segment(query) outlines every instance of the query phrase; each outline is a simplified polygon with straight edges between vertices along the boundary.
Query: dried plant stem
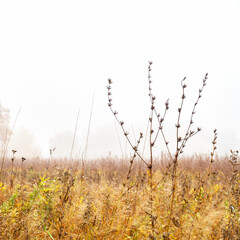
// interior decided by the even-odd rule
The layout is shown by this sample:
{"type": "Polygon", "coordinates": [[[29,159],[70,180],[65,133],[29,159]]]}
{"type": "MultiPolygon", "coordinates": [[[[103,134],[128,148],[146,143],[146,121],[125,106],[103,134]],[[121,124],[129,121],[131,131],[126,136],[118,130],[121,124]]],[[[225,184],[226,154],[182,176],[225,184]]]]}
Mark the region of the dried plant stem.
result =
{"type": "MultiPolygon", "coordinates": [[[[118,131],[115,120],[114,123],[114,124],[117,136],[120,148],[121,152],[122,159],[124,157],[123,150],[120,139],[118,131]]],[[[114,120],[114,119],[113,118],[113,120],[114,120]]]]}
{"type": "Polygon", "coordinates": [[[153,152],[153,148],[157,140],[160,132],[164,140],[171,163],[168,168],[170,169],[172,166],[172,184],[171,193],[170,208],[168,217],[167,232],[169,232],[171,221],[173,221],[174,225],[177,226],[176,222],[175,217],[173,219],[174,207],[174,202],[176,193],[178,176],[177,175],[178,163],[179,155],[182,154],[188,140],[199,132],[202,129],[198,128],[196,131],[192,131],[191,129],[193,122],[193,116],[195,113],[196,106],[201,98],[202,91],[206,83],[208,75],[206,74],[203,80],[203,85],[199,90],[199,94],[197,100],[194,104],[188,127],[183,139],[180,135],[180,126],[181,115],[184,103],[185,96],[185,92],[186,84],[184,84],[185,78],[181,81],[182,92],[180,108],[179,106],[178,110],[178,114],[176,126],[176,145],[175,156],[172,155],[168,145],[169,144],[163,130],[163,123],[165,119],[167,111],[169,108],[169,99],[165,103],[165,110],[163,115],[161,118],[155,107],[155,103],[156,97],[152,94],[151,79],[151,68],[152,62],[149,62],[148,71],[148,81],[149,85],[148,88],[151,109],[150,112],[147,129],[142,155],[138,152],[140,138],[137,145],[133,145],[129,138],[128,133],[125,129],[124,122],[119,120],[118,116],[118,112],[113,110],[112,106],[111,89],[112,80],[108,78],[108,105],[117,122],[118,122],[125,136],[126,140],[134,151],[134,155],[130,161],[130,165],[124,185],[125,186],[127,181],[130,177],[130,174],[132,170],[133,162],[135,157],[139,157],[146,166],[147,167],[149,187],[150,189],[150,212],[146,212],[151,218],[152,233],[154,233],[154,226],[157,218],[153,216],[153,152]],[[143,157],[145,146],[146,141],[147,137],[149,140],[149,149],[150,159],[146,161],[143,157]],[[155,116],[158,122],[158,128],[155,134],[154,132],[153,123],[155,116]],[[149,138],[146,136],[149,131],[149,138]]]}
{"type": "Polygon", "coordinates": [[[84,152],[82,154],[82,160],[81,175],[81,180],[83,180],[85,169],[85,164],[84,162],[87,156],[88,142],[90,133],[91,125],[92,117],[93,109],[94,101],[94,97],[95,95],[93,94],[92,102],[91,107],[89,120],[88,129],[86,141],[84,152]]]}
{"type": "Polygon", "coordinates": [[[152,108],[151,112],[150,121],[150,133],[149,137],[150,151],[150,165],[148,167],[149,174],[150,180],[150,204],[151,218],[151,222],[152,230],[154,230],[154,226],[153,213],[153,148],[152,150],[154,143],[152,141],[152,137],[153,131],[152,126],[153,110],[152,108]]]}
{"type": "Polygon", "coordinates": [[[6,142],[3,154],[1,165],[1,169],[0,176],[1,182],[3,181],[2,176],[3,178],[3,170],[5,161],[6,153],[7,155],[8,146],[12,136],[15,126],[21,110],[21,108],[19,108],[19,110],[14,121],[10,134],[9,138],[6,141],[6,142]]]}
{"type": "Polygon", "coordinates": [[[75,127],[74,133],[71,149],[70,156],[69,160],[71,164],[72,161],[72,155],[74,147],[76,135],[78,124],[79,116],[80,112],[80,108],[78,111],[75,127]]]}
{"type": "Polygon", "coordinates": [[[154,134],[153,125],[153,114],[155,109],[154,102],[156,98],[152,95],[151,88],[151,68],[152,62],[149,62],[148,73],[149,92],[149,95],[151,104],[151,108],[149,120],[150,125],[149,134],[149,140],[150,158],[150,163],[148,167],[149,176],[150,194],[150,208],[151,214],[150,212],[151,222],[152,231],[154,231],[154,227],[153,208],[153,147],[156,141],[159,132],[159,128],[156,134],[154,141],[153,138],[153,132],[154,134]]]}
{"type": "Polygon", "coordinates": [[[176,127],[176,143],[177,141],[176,147],[176,151],[173,163],[172,181],[172,193],[170,207],[170,211],[168,223],[168,232],[169,230],[173,212],[173,205],[175,197],[176,188],[177,184],[177,175],[176,177],[178,163],[179,149],[179,142],[181,141],[181,137],[180,139],[179,135],[180,122],[181,112],[182,110],[185,97],[185,93],[184,90],[186,86],[183,82],[186,78],[184,78],[181,82],[182,87],[182,91],[181,104],[179,109],[178,107],[178,117],[176,127]]]}
{"type": "Polygon", "coordinates": [[[168,111],[169,107],[169,98],[165,103],[165,109],[164,113],[162,117],[160,117],[160,115],[157,111],[155,105],[154,107],[154,102],[156,98],[154,95],[153,97],[151,85],[152,81],[151,78],[151,74],[150,74],[152,62],[149,62],[149,68],[148,66],[149,71],[148,75],[149,89],[149,96],[151,104],[153,108],[153,112],[154,112],[157,118],[159,125],[157,132],[153,141],[153,145],[155,145],[155,143],[159,135],[159,133],[160,131],[164,140],[164,142],[166,146],[168,154],[171,160],[173,161],[173,158],[170,150],[168,145],[169,143],[167,140],[163,130],[163,123],[165,119],[167,111],[168,111]]]}
{"type": "Polygon", "coordinates": [[[11,173],[10,184],[11,190],[13,188],[14,178],[14,166],[15,154],[17,151],[16,150],[12,150],[12,153],[13,155],[11,159],[11,173]]]}
{"type": "Polygon", "coordinates": [[[149,119],[148,122],[145,135],[144,144],[143,145],[142,156],[144,156],[145,149],[147,140],[148,133],[149,125],[149,119]]]}
{"type": "Polygon", "coordinates": [[[86,144],[85,146],[83,158],[85,159],[87,155],[88,146],[88,142],[90,133],[92,118],[93,109],[94,101],[94,94],[92,100],[92,101],[90,114],[88,128],[87,136],[86,140],[86,144]]]}
{"type": "Polygon", "coordinates": [[[186,98],[185,93],[185,89],[187,86],[184,82],[186,78],[185,76],[181,82],[182,92],[181,103],[180,107],[178,109],[178,117],[176,127],[176,142],[177,142],[176,146],[176,150],[173,163],[172,178],[172,193],[171,198],[169,215],[167,231],[169,231],[170,226],[171,224],[173,213],[173,208],[175,196],[177,185],[177,175],[178,159],[180,154],[182,154],[188,140],[202,130],[198,127],[196,131],[191,131],[191,127],[194,122],[193,121],[193,115],[196,113],[195,110],[200,98],[201,98],[203,89],[206,85],[206,81],[208,77],[208,74],[206,74],[203,80],[203,82],[202,86],[199,90],[199,92],[197,100],[194,104],[194,106],[191,115],[189,124],[183,140],[180,136],[179,130],[181,126],[180,123],[181,114],[183,107],[184,99],[186,98]],[[182,142],[181,144],[180,146],[180,142],[182,142]]]}
{"type": "MultiPolygon", "coordinates": [[[[143,158],[138,151],[138,149],[133,145],[128,136],[129,133],[126,131],[123,125],[124,125],[124,122],[119,120],[117,116],[117,112],[113,110],[111,106],[113,105],[111,104],[112,98],[111,100],[110,95],[108,95],[108,99],[109,101],[108,105],[115,118],[119,124],[122,130],[123,131],[127,141],[131,147],[137,155],[144,163],[148,168],[148,164],[143,158]]],[[[109,86],[108,87],[109,92],[111,88],[110,86],[109,86]]],[[[109,81],[111,81],[110,78],[109,81]]]]}
{"type": "MultiPolygon", "coordinates": [[[[137,156],[136,153],[134,153],[130,161],[130,164],[128,172],[126,176],[126,179],[124,183],[123,182],[123,186],[126,186],[127,181],[130,179],[130,176],[132,169],[134,161],[134,160],[136,157],[137,156]]],[[[143,139],[143,135],[141,132],[138,140],[137,143],[136,147],[137,146],[138,147],[140,143],[141,139],[142,137],[143,139]]],[[[129,191],[129,188],[128,189],[129,191]]]]}

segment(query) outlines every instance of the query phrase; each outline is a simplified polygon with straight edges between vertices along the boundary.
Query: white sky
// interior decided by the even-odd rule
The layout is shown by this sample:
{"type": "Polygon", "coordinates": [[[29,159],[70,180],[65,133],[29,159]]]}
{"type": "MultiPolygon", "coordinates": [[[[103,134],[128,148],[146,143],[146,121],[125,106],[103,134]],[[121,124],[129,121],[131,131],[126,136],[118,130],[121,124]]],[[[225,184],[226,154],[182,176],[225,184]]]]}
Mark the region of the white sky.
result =
{"type": "MultiPolygon", "coordinates": [[[[201,126],[203,130],[189,145],[189,152],[207,152],[211,151],[212,130],[217,127],[219,134],[218,154],[228,153],[230,148],[240,149],[239,107],[240,73],[240,0],[204,0],[198,1],[188,0],[124,1],[103,0],[99,1],[29,1],[0,1],[0,102],[11,110],[11,124],[21,106],[21,110],[12,139],[13,148],[18,134],[24,128],[34,135],[35,143],[45,157],[47,156],[51,143],[50,139],[57,135],[74,130],[78,109],[80,108],[78,135],[82,149],[84,148],[92,99],[95,94],[91,131],[89,139],[88,157],[101,157],[111,151],[113,155],[121,153],[112,115],[107,106],[106,86],[108,77],[113,79],[113,101],[114,105],[132,133],[132,126],[137,136],[140,129],[144,133],[148,116],[149,102],[147,94],[147,68],[149,59],[154,62],[152,66],[153,88],[160,108],[163,112],[165,99],[170,98],[170,108],[166,123],[170,142],[174,142],[174,125],[176,121],[176,110],[179,106],[181,92],[180,81],[186,75],[187,82],[186,114],[183,121],[189,118],[190,109],[205,73],[209,72],[209,78],[195,117],[197,126],[201,126]]],[[[156,149],[156,154],[165,149],[163,145],[156,149]]],[[[123,148],[126,140],[122,139],[123,148]]]]}

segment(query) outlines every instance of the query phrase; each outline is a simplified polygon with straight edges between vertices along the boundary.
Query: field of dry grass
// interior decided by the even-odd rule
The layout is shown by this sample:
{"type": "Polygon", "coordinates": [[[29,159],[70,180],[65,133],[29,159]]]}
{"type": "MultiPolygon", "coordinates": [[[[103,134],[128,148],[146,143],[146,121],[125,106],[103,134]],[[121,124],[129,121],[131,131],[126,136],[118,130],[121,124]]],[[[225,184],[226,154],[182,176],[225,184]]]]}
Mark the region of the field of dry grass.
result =
{"type": "Polygon", "coordinates": [[[126,178],[128,170],[129,160],[113,159],[109,158],[86,162],[84,168],[84,174],[82,168],[74,163],[53,160],[50,164],[43,160],[36,159],[23,161],[22,166],[20,161],[15,160],[14,166],[8,165],[2,173],[2,181],[0,187],[0,239],[98,239],[219,239],[239,239],[240,234],[239,223],[240,219],[239,208],[240,194],[239,183],[240,179],[235,165],[233,169],[228,158],[216,159],[215,163],[211,164],[208,156],[196,156],[180,159],[177,175],[177,185],[172,216],[169,223],[170,202],[172,191],[172,179],[167,160],[155,160],[155,166],[153,170],[152,189],[150,189],[148,172],[140,161],[134,163],[130,177],[126,178]]]}
{"type": "MultiPolygon", "coordinates": [[[[190,139],[200,132],[201,128],[194,125],[196,110],[203,93],[208,77],[207,73],[203,79],[190,113],[190,121],[182,125],[182,113],[186,97],[186,76],[181,82],[181,94],[175,127],[176,138],[171,140],[176,150],[170,149],[164,127],[166,115],[169,109],[169,99],[165,103],[165,109],[161,115],[157,109],[156,98],[153,94],[151,72],[152,61],[148,64],[148,93],[150,102],[147,131],[145,135],[141,132],[135,142],[132,141],[125,123],[119,116],[114,104],[112,93],[112,80],[108,78],[107,92],[108,106],[132,150],[131,158],[119,159],[109,157],[105,159],[86,161],[84,154],[80,161],[72,160],[72,150],[70,160],[55,160],[52,152],[56,149],[50,149],[50,160],[15,158],[16,151],[12,150],[13,155],[10,163],[3,157],[1,165],[0,178],[0,239],[76,239],[80,240],[137,239],[156,239],[171,240],[178,239],[229,240],[240,239],[240,182],[238,156],[238,151],[231,151],[230,157],[220,158],[216,155],[217,129],[213,129],[212,152],[208,155],[195,155],[191,157],[184,157],[183,153],[190,139]],[[161,137],[163,139],[166,151],[160,159],[156,159],[154,152],[158,145],[157,139],[161,137]],[[147,148],[148,156],[143,155],[142,147],[147,148]]],[[[90,130],[91,114],[90,116],[88,135],[90,130]]],[[[6,152],[8,144],[6,144],[4,156],[6,152]]],[[[77,119],[75,133],[77,128],[78,118],[77,119]]]]}

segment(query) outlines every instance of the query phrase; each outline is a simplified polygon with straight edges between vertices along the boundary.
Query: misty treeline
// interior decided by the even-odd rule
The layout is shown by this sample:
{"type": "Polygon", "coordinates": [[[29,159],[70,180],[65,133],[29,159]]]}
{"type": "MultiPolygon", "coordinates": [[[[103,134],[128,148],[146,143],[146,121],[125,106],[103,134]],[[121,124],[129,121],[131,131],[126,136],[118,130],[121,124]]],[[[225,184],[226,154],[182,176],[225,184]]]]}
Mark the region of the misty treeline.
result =
{"type": "Polygon", "coordinates": [[[10,126],[10,111],[9,109],[5,107],[0,103],[0,134],[1,152],[1,156],[4,152],[6,147],[6,144],[9,138],[11,133],[10,126]]]}

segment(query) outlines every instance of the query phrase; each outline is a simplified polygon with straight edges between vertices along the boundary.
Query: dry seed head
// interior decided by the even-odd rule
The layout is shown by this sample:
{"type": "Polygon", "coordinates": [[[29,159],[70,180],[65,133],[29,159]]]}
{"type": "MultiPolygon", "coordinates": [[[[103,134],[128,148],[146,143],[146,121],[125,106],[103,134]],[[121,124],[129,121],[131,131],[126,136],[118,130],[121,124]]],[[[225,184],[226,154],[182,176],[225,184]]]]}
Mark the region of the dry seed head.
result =
{"type": "Polygon", "coordinates": [[[170,109],[169,108],[169,98],[165,103],[166,110],[170,109]]]}
{"type": "Polygon", "coordinates": [[[177,127],[175,128],[180,128],[181,127],[179,123],[175,125],[177,127]]]}

